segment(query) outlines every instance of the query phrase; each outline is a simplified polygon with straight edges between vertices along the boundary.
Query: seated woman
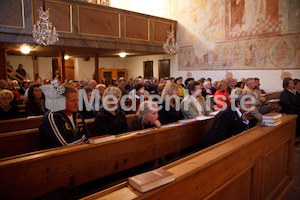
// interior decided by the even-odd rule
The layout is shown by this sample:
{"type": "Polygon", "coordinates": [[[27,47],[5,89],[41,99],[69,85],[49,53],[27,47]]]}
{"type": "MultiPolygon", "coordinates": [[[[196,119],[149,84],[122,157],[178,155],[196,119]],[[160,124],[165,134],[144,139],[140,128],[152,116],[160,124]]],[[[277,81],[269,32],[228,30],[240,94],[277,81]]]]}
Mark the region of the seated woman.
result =
{"type": "Polygon", "coordinates": [[[140,103],[144,101],[144,100],[148,100],[148,96],[144,94],[146,93],[144,92],[146,92],[144,84],[140,83],[138,83],[134,85],[134,89],[136,93],[135,95],[130,97],[129,103],[128,105],[133,108],[132,109],[129,113],[135,113],[136,111],[139,107],[140,103]],[[135,102],[135,107],[133,107],[133,102],[135,102]]]}
{"type": "Polygon", "coordinates": [[[130,127],[131,131],[139,130],[154,127],[160,127],[161,125],[160,121],[158,119],[158,105],[155,103],[151,101],[144,101],[139,107],[139,108],[136,115],[132,118],[130,127]]]}
{"type": "Polygon", "coordinates": [[[122,93],[120,89],[114,86],[109,86],[105,91],[102,98],[102,104],[98,113],[95,118],[95,135],[107,135],[105,134],[115,135],[123,133],[129,131],[128,126],[126,121],[125,112],[123,111],[119,108],[119,104],[122,93]]]}
{"type": "Polygon", "coordinates": [[[179,93],[178,88],[179,86],[175,83],[170,83],[166,85],[162,93],[162,109],[158,112],[159,116],[159,118],[158,118],[161,123],[162,124],[166,124],[176,122],[184,118],[182,113],[180,109],[180,100],[178,94],[179,93]]]}
{"type": "Polygon", "coordinates": [[[225,110],[231,103],[230,104],[230,99],[229,94],[227,90],[227,84],[225,80],[221,80],[218,84],[217,86],[217,90],[215,94],[214,95],[214,100],[216,104],[215,109],[216,110],[225,110]]]}
{"type": "Polygon", "coordinates": [[[296,114],[298,115],[297,122],[297,128],[296,137],[299,138],[300,136],[300,104],[297,92],[296,93],[295,88],[294,81],[290,78],[285,78],[283,81],[283,85],[284,91],[281,93],[280,98],[280,103],[282,107],[282,112],[288,114],[296,114]]]}
{"type": "Polygon", "coordinates": [[[25,108],[27,116],[35,116],[44,115],[46,111],[45,109],[45,105],[44,96],[40,88],[40,85],[38,84],[31,86],[28,92],[28,98],[25,104],[25,108]]]}
{"type": "Polygon", "coordinates": [[[291,78],[285,78],[283,82],[283,86],[284,90],[281,94],[280,97],[280,102],[282,106],[282,112],[288,114],[299,114],[300,109],[299,106],[299,102],[297,102],[295,87],[294,82],[291,78]]]}
{"type": "MultiPolygon", "coordinates": [[[[86,86],[83,88],[86,92],[88,102],[85,103],[83,100],[83,106],[82,110],[79,110],[79,112],[85,120],[86,119],[95,118],[96,114],[95,108],[95,104],[91,105],[90,104],[91,109],[89,112],[86,107],[86,103],[90,102],[90,100],[92,95],[93,89],[94,88],[90,86],[86,86]]],[[[94,100],[93,102],[95,102],[94,100]]]]}
{"type": "Polygon", "coordinates": [[[2,90],[0,90],[0,120],[4,120],[17,118],[19,114],[19,109],[17,105],[11,103],[14,97],[14,95],[10,90],[4,89],[2,90]]]}

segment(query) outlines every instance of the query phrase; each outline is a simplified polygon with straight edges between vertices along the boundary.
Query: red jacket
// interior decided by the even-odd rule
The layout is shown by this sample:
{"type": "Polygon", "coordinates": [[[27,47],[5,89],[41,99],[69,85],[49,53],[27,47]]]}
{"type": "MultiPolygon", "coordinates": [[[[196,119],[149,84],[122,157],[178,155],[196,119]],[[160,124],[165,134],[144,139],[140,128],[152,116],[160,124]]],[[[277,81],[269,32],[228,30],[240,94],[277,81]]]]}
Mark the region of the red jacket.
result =
{"type": "Polygon", "coordinates": [[[226,90],[223,92],[222,93],[220,89],[218,89],[214,95],[214,100],[218,109],[215,110],[219,110],[223,109],[224,105],[221,105],[225,103],[226,104],[226,106],[230,105],[231,104],[229,94],[227,90],[226,90]],[[224,102],[224,103],[220,103],[223,102],[224,102]],[[225,96],[224,94],[225,92],[225,96]],[[224,98],[225,97],[227,98],[224,98]]]}

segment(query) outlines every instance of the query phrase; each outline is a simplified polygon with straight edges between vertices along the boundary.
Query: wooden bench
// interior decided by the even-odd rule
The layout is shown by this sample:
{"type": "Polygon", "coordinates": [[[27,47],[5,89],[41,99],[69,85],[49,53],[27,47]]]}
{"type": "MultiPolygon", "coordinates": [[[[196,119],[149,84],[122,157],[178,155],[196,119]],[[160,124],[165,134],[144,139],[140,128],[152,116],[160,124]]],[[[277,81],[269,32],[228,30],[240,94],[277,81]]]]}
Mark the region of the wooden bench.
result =
{"type": "MultiPolygon", "coordinates": [[[[38,128],[42,118],[42,116],[36,116],[38,117],[21,118],[6,120],[1,120],[0,123],[0,133],[4,133],[23,130],[29,129],[38,128]]],[[[93,128],[92,125],[88,125],[89,123],[93,123],[95,121],[92,119],[86,119],[87,123],[86,123],[90,132],[92,133],[93,132],[93,128]]],[[[126,119],[129,126],[132,118],[133,118],[134,114],[128,114],[130,115],[126,115],[126,119]]]]}
{"type": "Polygon", "coordinates": [[[280,96],[283,91],[278,91],[276,92],[268,93],[263,96],[265,97],[267,101],[269,100],[276,99],[280,99],[280,96]]]}
{"type": "Polygon", "coordinates": [[[21,198],[28,199],[35,198],[39,196],[62,187],[73,187],[122,171],[159,158],[166,155],[170,154],[200,143],[202,137],[211,123],[212,119],[204,121],[196,121],[187,123],[180,126],[165,128],[163,127],[153,132],[135,135],[129,135],[133,133],[127,133],[120,135],[116,140],[100,144],[84,144],[67,147],[61,147],[54,150],[47,150],[6,158],[0,159],[1,197],[8,199],[16,199],[21,198]]]}
{"type": "MultiPolygon", "coordinates": [[[[26,118],[20,119],[4,120],[8,122],[1,124],[4,128],[0,131],[7,130],[18,130],[16,131],[12,131],[5,133],[0,133],[0,158],[26,153],[34,151],[41,150],[41,145],[39,144],[38,129],[41,120],[41,116],[40,118],[28,119],[26,118]],[[10,123],[10,126],[6,125],[10,123]]],[[[86,121],[86,125],[91,135],[94,135],[94,119],[88,119],[84,121],[86,121]]],[[[130,123],[133,115],[126,115],[127,123],[130,123]]],[[[5,121],[0,121],[1,123],[5,121]]]]}
{"type": "Polygon", "coordinates": [[[0,134],[0,158],[8,157],[9,156],[21,154],[39,150],[41,149],[39,142],[38,133],[38,128],[32,128],[34,129],[30,129],[5,133],[0,134]]]}
{"type": "Polygon", "coordinates": [[[5,133],[10,132],[23,130],[28,129],[38,128],[41,121],[42,117],[38,117],[34,118],[29,118],[31,119],[25,118],[21,118],[6,120],[1,120],[0,123],[0,133],[5,133]]]}
{"type": "Polygon", "coordinates": [[[293,183],[292,177],[293,171],[294,141],[295,143],[296,119],[296,115],[287,115],[282,118],[282,123],[276,127],[256,127],[189,156],[163,167],[168,171],[174,173],[175,181],[163,186],[143,194],[135,190],[130,189],[125,182],[87,197],[83,200],[89,200],[96,199],[101,200],[130,199],[212,199],[216,200],[231,199],[239,200],[250,199],[256,200],[267,199],[284,199],[284,196],[292,189],[293,183]]]}

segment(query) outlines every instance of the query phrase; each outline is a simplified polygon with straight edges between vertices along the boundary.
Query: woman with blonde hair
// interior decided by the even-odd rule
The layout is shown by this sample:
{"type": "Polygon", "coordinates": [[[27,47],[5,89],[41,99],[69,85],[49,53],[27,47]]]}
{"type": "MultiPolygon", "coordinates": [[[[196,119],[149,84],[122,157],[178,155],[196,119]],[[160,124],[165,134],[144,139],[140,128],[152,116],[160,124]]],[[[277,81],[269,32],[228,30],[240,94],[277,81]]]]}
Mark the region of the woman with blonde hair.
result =
{"type": "Polygon", "coordinates": [[[0,90],[0,120],[4,120],[17,118],[19,114],[19,109],[17,106],[17,105],[11,103],[14,97],[14,95],[10,90],[4,89],[2,90],[0,90]]]}
{"type": "Polygon", "coordinates": [[[160,121],[158,119],[158,105],[155,103],[151,101],[145,101],[141,104],[140,104],[139,108],[135,116],[132,118],[130,128],[131,131],[139,130],[149,128],[156,127],[160,127],[161,125],[160,121]]]}
{"type": "Polygon", "coordinates": [[[225,80],[221,80],[218,84],[217,86],[217,90],[215,94],[214,95],[214,100],[216,104],[217,108],[216,106],[215,110],[224,110],[228,107],[227,106],[231,104],[229,94],[227,90],[227,84],[225,80]]]}
{"type": "Polygon", "coordinates": [[[123,111],[119,108],[119,104],[122,93],[120,89],[114,86],[112,86],[107,88],[104,92],[102,99],[102,104],[98,113],[95,118],[95,135],[107,135],[105,134],[115,135],[123,133],[128,131],[128,126],[126,121],[125,112],[123,111]]]}
{"type": "Polygon", "coordinates": [[[164,88],[162,94],[162,109],[158,112],[159,116],[159,120],[162,124],[166,124],[176,122],[181,119],[183,119],[183,115],[180,109],[180,99],[178,95],[179,92],[178,89],[179,86],[175,83],[168,83],[164,88]]]}

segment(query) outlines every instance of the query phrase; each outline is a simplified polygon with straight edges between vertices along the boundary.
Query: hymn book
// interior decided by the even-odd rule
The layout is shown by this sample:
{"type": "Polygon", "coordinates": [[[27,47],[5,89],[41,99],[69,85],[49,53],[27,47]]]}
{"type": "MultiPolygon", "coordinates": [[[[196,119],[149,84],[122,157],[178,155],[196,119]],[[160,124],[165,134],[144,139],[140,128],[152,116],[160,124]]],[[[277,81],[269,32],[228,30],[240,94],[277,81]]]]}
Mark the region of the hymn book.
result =
{"type": "Polygon", "coordinates": [[[134,176],[129,178],[128,181],[130,185],[139,191],[143,193],[166,184],[171,182],[175,180],[173,173],[171,173],[163,169],[159,168],[145,173],[134,176]]]}
{"type": "Polygon", "coordinates": [[[115,135],[103,135],[101,136],[93,137],[88,139],[88,142],[91,144],[96,144],[109,141],[115,140],[115,135]]]}
{"type": "Polygon", "coordinates": [[[272,119],[272,120],[277,119],[282,117],[282,114],[280,113],[269,113],[262,115],[262,118],[263,120],[272,119]]]}
{"type": "Polygon", "coordinates": [[[276,126],[280,124],[281,124],[281,120],[282,116],[280,113],[269,113],[262,115],[262,125],[265,126],[276,126]]]}

